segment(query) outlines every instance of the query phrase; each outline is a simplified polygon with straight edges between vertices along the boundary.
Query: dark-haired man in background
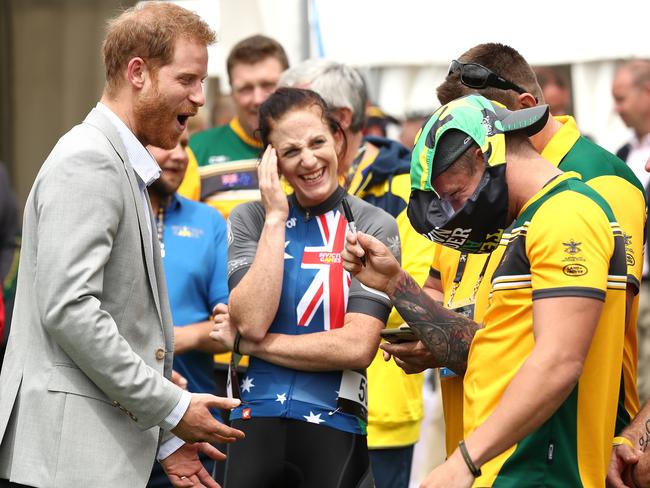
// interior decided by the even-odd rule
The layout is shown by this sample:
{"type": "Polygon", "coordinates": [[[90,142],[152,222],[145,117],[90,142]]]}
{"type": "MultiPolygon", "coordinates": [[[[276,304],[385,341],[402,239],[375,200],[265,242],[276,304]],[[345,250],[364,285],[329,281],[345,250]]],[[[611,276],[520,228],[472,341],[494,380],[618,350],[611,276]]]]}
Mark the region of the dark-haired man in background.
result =
{"type": "Polygon", "coordinates": [[[238,42],[230,52],[227,59],[227,69],[231,90],[231,95],[235,105],[236,115],[228,124],[197,133],[190,138],[190,146],[196,156],[199,166],[237,160],[259,158],[261,143],[254,133],[257,128],[259,107],[275,89],[282,73],[289,65],[285,51],[277,41],[262,35],[255,35],[238,42]]]}

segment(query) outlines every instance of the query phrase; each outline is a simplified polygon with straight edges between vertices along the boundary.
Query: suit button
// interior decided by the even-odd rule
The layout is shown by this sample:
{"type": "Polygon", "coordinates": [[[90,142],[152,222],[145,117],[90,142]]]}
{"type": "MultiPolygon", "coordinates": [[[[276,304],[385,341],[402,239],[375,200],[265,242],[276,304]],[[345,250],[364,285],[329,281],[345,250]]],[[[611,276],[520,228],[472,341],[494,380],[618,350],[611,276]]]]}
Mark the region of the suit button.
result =
{"type": "Polygon", "coordinates": [[[157,360],[163,360],[165,357],[165,350],[162,348],[157,348],[155,352],[155,356],[157,360]]]}

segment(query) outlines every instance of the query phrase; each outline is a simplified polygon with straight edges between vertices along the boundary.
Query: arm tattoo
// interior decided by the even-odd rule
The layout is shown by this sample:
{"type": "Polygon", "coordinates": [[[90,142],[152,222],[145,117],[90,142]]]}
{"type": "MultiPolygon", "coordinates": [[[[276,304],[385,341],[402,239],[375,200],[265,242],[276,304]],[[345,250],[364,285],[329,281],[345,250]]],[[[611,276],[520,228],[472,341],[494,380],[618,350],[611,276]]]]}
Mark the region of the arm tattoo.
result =
{"type": "Polygon", "coordinates": [[[433,300],[424,292],[408,273],[403,271],[393,291],[389,295],[394,305],[402,317],[409,325],[438,362],[458,374],[462,374],[466,371],[469,348],[475,333],[481,326],[464,316],[444,308],[440,303],[433,300]]]}

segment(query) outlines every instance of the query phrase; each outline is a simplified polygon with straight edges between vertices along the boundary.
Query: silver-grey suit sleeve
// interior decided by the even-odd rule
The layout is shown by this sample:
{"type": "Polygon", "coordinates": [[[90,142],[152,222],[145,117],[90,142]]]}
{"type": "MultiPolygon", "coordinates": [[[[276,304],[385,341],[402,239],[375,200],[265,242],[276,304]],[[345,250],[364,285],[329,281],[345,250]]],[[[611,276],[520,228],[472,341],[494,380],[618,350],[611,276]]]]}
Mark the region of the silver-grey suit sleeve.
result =
{"type": "MultiPolygon", "coordinates": [[[[115,319],[106,309],[119,310],[119,304],[111,303],[105,292],[105,269],[115,247],[124,245],[123,241],[115,241],[121,225],[137,225],[137,221],[125,221],[124,217],[127,207],[139,204],[123,190],[128,182],[125,168],[120,162],[91,150],[77,152],[62,163],[52,165],[38,182],[34,201],[38,244],[34,292],[37,296],[38,312],[44,328],[75,364],[107,397],[127,410],[140,428],[144,430],[159,424],[180,400],[181,390],[145,362],[120,332],[115,319]]],[[[142,260],[140,249],[133,249],[131,254],[122,252],[118,255],[126,262],[117,264],[126,268],[142,260]],[[132,261],[125,260],[124,255],[132,255],[132,261]]],[[[163,332],[148,325],[138,345],[141,349],[163,332]]],[[[129,300],[148,300],[150,290],[131,290],[129,300]]],[[[121,327],[144,327],[136,322],[121,327]]],[[[137,334],[131,336],[131,343],[138,339],[137,334]]]]}

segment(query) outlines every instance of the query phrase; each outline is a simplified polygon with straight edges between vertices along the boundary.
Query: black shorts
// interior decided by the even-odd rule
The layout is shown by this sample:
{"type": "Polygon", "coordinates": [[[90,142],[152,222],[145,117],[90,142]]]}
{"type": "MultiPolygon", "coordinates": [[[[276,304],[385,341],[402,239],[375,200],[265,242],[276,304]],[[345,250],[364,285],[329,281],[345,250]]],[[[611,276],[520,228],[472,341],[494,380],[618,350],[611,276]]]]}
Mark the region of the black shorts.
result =
{"type": "Polygon", "coordinates": [[[374,484],[370,470],[366,437],[298,420],[279,418],[258,418],[247,420],[233,420],[232,426],[245,432],[247,438],[228,445],[224,488],[372,488],[374,484]]]}

